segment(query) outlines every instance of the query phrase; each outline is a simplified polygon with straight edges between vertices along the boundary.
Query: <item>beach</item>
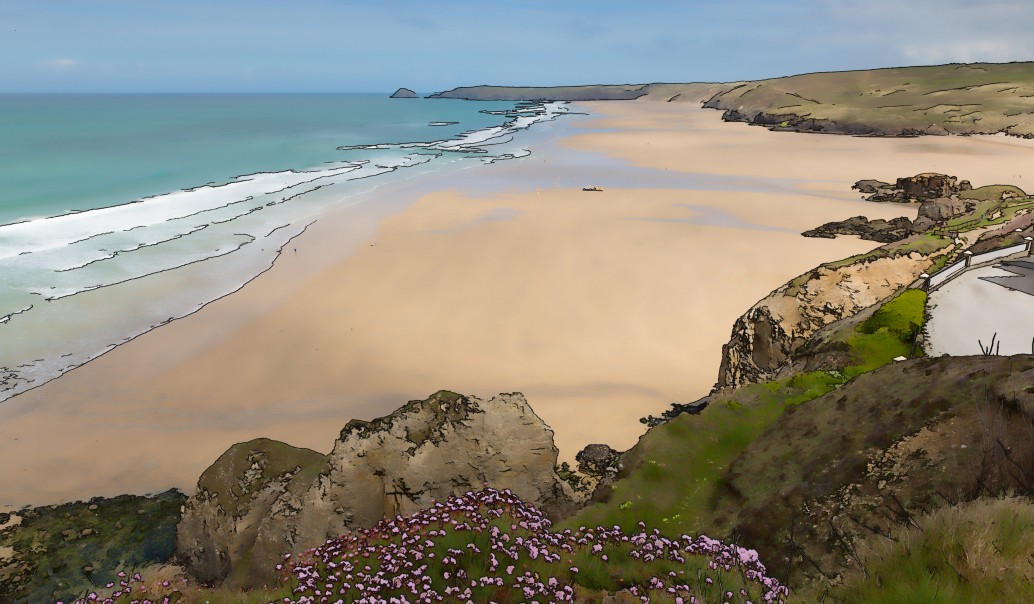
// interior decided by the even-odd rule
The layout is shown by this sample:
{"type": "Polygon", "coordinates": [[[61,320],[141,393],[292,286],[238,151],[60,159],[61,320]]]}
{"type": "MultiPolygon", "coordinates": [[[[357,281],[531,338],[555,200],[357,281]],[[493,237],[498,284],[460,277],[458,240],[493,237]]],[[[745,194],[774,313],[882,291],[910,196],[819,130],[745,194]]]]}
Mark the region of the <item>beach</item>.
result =
{"type": "Polygon", "coordinates": [[[442,388],[486,398],[499,392],[524,392],[534,410],[554,429],[561,459],[570,461],[585,444],[601,442],[627,450],[646,429],[637,419],[704,396],[715,382],[722,349],[735,319],[773,289],[816,265],[873,249],[878,244],[853,238],[807,239],[799,232],[858,214],[871,218],[915,217],[915,207],[862,202],[849,185],[865,177],[886,180],[928,171],[945,172],[979,185],[1006,182],[1029,188],[1020,168],[1034,158],[1034,143],[1000,136],[887,139],[784,133],[720,121],[721,112],[645,100],[578,104],[595,119],[578,121],[565,135],[533,147],[531,157],[387,188],[376,202],[325,214],[286,246],[272,267],[240,289],[191,315],[155,329],[48,383],[0,405],[0,504],[25,505],[179,488],[190,493],[198,477],[230,444],[264,436],[326,453],[350,418],[372,419],[442,388]]]}

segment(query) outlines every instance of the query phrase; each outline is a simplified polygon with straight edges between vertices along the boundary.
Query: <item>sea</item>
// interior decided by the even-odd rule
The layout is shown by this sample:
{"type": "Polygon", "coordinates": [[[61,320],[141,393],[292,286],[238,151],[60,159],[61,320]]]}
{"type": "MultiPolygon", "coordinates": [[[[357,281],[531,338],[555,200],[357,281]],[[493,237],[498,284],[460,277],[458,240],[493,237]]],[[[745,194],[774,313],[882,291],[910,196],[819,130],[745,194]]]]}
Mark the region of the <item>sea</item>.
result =
{"type": "Polygon", "coordinates": [[[268,268],[292,240],[326,212],[360,203],[376,203],[378,188],[405,180],[529,157],[526,133],[569,112],[563,103],[474,102],[448,99],[390,99],[383,95],[234,95],[0,95],[0,401],[31,389],[151,329],[184,316],[236,290],[268,268]]]}

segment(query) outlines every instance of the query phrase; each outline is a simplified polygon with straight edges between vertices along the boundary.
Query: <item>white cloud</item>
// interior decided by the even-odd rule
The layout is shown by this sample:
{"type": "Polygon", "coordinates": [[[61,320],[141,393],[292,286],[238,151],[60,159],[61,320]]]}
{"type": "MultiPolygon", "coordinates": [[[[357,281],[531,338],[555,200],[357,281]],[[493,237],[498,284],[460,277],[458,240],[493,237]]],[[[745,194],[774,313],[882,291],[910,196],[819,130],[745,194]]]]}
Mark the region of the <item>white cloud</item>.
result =
{"type": "Polygon", "coordinates": [[[66,70],[74,68],[78,66],[80,62],[74,59],[68,58],[60,58],[41,62],[40,65],[45,68],[55,70],[66,70]]]}
{"type": "Polygon", "coordinates": [[[907,45],[902,48],[902,52],[907,59],[920,63],[979,62],[1005,62],[1032,58],[1031,45],[1025,40],[1007,40],[981,39],[983,40],[930,42],[920,45],[907,45]]]}

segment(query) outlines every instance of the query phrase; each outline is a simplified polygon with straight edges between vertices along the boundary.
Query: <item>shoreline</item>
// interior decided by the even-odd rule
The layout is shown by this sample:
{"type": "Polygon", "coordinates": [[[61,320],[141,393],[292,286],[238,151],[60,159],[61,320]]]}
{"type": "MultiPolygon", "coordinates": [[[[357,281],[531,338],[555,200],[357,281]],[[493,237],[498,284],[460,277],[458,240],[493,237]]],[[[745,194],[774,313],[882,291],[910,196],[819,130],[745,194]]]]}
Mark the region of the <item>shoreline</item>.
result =
{"type": "Polygon", "coordinates": [[[0,451],[6,458],[34,462],[0,468],[0,483],[34,487],[0,491],[0,503],[43,503],[127,492],[156,492],[175,486],[191,492],[200,473],[232,443],[262,436],[325,452],[349,418],[371,419],[442,388],[480,396],[519,390],[553,430],[564,461],[591,441],[628,449],[645,429],[637,419],[706,394],[717,375],[721,347],[735,318],[774,288],[818,264],[877,247],[873,241],[805,239],[800,231],[865,210],[867,216],[887,218],[914,212],[914,208],[858,201],[841,179],[877,176],[855,162],[818,181],[833,159],[780,173],[764,167],[764,160],[786,157],[785,138],[760,129],[738,131],[715,111],[638,102],[619,105],[578,103],[592,112],[592,121],[558,144],[533,148],[532,157],[438,179],[433,192],[400,191],[369,206],[371,236],[348,251],[337,247],[350,223],[336,214],[323,217],[268,271],[238,292],[122,346],[56,380],[0,405],[0,451]],[[757,161],[720,170],[713,156],[758,153],[757,161]],[[580,187],[600,184],[606,191],[583,194],[580,187]],[[49,476],[53,482],[36,486],[29,477],[49,476]],[[593,177],[601,182],[568,182],[593,177]]]}

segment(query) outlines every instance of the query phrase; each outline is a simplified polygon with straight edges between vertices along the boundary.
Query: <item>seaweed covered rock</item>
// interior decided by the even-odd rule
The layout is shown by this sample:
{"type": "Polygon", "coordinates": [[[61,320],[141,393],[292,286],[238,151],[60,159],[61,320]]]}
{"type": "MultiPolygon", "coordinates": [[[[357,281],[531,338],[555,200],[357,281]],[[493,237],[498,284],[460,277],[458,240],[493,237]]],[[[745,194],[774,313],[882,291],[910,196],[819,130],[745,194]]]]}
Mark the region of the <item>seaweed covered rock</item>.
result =
{"type": "Polygon", "coordinates": [[[899,241],[911,235],[913,231],[912,221],[904,217],[894,218],[889,221],[881,219],[870,220],[863,216],[856,216],[845,220],[826,223],[820,226],[802,233],[804,237],[827,238],[834,238],[838,235],[857,235],[860,239],[887,243],[899,241]]]}
{"type": "Polygon", "coordinates": [[[369,422],[354,420],[344,427],[329,456],[263,439],[233,446],[202,475],[196,492],[186,504],[177,539],[178,552],[183,555],[192,574],[202,581],[248,588],[275,582],[275,566],[290,552],[311,548],[352,528],[371,527],[383,518],[413,512],[453,495],[488,486],[508,490],[557,518],[574,510],[569,488],[555,473],[557,454],[552,431],[533,411],[520,393],[501,394],[487,401],[442,390],[425,400],[412,401],[393,413],[369,422]]]}

